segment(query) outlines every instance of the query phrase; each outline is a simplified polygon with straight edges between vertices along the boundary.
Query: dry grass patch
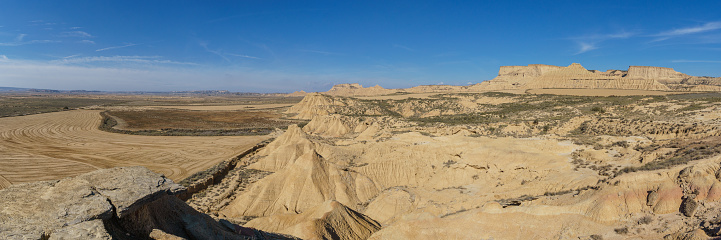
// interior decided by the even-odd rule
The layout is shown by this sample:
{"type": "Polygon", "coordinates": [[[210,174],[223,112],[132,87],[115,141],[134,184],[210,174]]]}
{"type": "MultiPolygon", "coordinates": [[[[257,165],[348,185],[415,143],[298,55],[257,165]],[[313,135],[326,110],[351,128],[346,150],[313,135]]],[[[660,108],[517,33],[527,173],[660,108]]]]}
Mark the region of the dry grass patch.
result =
{"type": "Polygon", "coordinates": [[[144,111],[109,111],[108,114],[123,120],[124,124],[120,124],[114,128],[125,130],[148,130],[171,129],[193,129],[200,130],[223,129],[248,128],[267,128],[284,127],[292,123],[288,120],[283,120],[279,119],[282,115],[271,112],[261,111],[199,111],[177,110],[146,110],[144,111]]]}

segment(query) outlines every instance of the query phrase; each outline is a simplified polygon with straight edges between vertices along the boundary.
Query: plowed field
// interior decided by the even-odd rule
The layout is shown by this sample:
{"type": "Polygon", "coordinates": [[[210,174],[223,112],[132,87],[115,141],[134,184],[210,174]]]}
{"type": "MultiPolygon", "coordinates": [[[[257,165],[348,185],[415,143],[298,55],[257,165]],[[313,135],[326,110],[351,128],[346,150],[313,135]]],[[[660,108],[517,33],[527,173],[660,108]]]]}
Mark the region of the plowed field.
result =
{"type": "Polygon", "coordinates": [[[267,136],[225,136],[221,137],[175,136],[147,136],[129,135],[105,132],[97,129],[102,119],[98,110],[75,110],[17,117],[0,118],[0,189],[12,184],[44,180],[58,179],[73,176],[101,168],[107,168],[119,166],[144,166],[177,181],[234,156],[268,138],[267,136]]]}

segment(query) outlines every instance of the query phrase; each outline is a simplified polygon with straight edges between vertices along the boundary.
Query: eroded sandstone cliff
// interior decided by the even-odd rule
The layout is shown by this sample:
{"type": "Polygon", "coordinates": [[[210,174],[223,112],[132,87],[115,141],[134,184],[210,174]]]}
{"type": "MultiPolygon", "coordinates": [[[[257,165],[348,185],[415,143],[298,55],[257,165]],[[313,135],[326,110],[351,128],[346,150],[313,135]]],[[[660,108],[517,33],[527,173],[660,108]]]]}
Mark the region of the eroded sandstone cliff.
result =
{"type": "Polygon", "coordinates": [[[425,85],[402,89],[387,89],[377,86],[365,88],[358,84],[340,84],[333,86],[331,90],[323,93],[335,96],[375,96],[393,94],[424,93],[446,93],[481,92],[499,90],[516,90],[554,88],[577,89],[618,89],[664,91],[721,91],[721,77],[697,77],[678,72],[671,68],[646,66],[631,66],[626,70],[608,70],[604,72],[586,69],[578,63],[574,63],[566,67],[540,64],[531,64],[527,66],[501,66],[497,78],[468,86],[436,85],[425,85]]]}

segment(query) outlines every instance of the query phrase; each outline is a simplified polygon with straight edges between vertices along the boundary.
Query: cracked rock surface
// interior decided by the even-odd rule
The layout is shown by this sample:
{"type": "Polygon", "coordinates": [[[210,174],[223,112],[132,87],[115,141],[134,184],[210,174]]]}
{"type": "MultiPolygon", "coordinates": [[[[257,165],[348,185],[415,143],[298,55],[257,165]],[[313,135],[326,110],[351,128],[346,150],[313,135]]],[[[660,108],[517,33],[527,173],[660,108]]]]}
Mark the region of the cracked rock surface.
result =
{"type": "Polygon", "coordinates": [[[207,215],[197,212],[172,195],[184,191],[183,187],[166,178],[143,167],[121,167],[95,171],[72,178],[54,181],[47,181],[16,185],[0,191],[0,239],[147,239],[152,230],[158,229],[170,235],[188,239],[246,239],[246,237],[224,227],[207,215]]]}

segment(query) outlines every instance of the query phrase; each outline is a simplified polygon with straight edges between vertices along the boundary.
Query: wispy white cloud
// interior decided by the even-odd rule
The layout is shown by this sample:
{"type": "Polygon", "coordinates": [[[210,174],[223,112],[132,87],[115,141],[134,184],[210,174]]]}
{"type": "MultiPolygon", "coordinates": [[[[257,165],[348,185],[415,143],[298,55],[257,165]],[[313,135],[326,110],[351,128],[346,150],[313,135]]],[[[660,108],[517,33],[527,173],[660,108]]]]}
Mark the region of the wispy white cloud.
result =
{"type": "Polygon", "coordinates": [[[83,31],[70,31],[68,32],[64,32],[60,33],[60,36],[63,37],[70,37],[87,38],[91,38],[95,36],[83,31]]]}
{"type": "Polygon", "coordinates": [[[598,49],[598,47],[596,45],[596,43],[588,42],[578,42],[579,46],[579,49],[577,53],[575,54],[580,54],[593,50],[598,49]]]}
{"type": "Polygon", "coordinates": [[[578,49],[575,55],[598,49],[599,49],[599,44],[605,41],[616,39],[625,39],[637,36],[637,32],[621,31],[616,33],[602,34],[595,34],[585,35],[574,37],[568,38],[574,41],[578,44],[578,49]]]}
{"type": "Polygon", "coordinates": [[[71,30],[81,29],[84,27],[70,27],[71,30]]]}
{"type": "Polygon", "coordinates": [[[163,59],[159,56],[104,56],[82,57],[71,56],[58,60],[51,61],[54,63],[73,64],[93,63],[100,62],[132,63],[155,64],[168,64],[191,65],[197,65],[196,63],[184,62],[180,62],[163,59]]]}
{"type": "Polygon", "coordinates": [[[140,44],[135,44],[131,43],[129,44],[118,46],[113,46],[99,49],[95,50],[97,52],[110,50],[115,49],[124,48],[133,46],[142,45],[140,44]]]}
{"type": "Polygon", "coordinates": [[[209,48],[208,47],[208,43],[200,41],[202,42],[199,42],[199,45],[204,48],[204,50],[208,52],[216,55],[228,62],[231,62],[229,58],[228,58],[223,54],[221,50],[212,50],[209,48]]]}
{"type": "Polygon", "coordinates": [[[654,36],[663,37],[672,37],[699,33],[711,31],[721,29],[721,20],[716,22],[708,22],[700,26],[690,27],[683,28],[666,31],[657,34],[654,36]]]}
{"type": "Polygon", "coordinates": [[[316,53],[326,55],[340,55],[339,53],[324,51],[315,50],[303,49],[302,49],[297,50],[303,52],[316,53]]]}
{"type": "Polygon", "coordinates": [[[74,54],[76,55],[72,55],[64,57],[62,58],[65,59],[77,57],[83,55],[81,54],[74,54]]]}
{"type": "Polygon", "coordinates": [[[56,25],[59,23],[51,22],[47,22],[43,20],[32,20],[34,21],[29,21],[31,27],[32,26],[45,26],[56,25]]]}
{"type": "Polygon", "coordinates": [[[91,40],[81,40],[79,41],[78,42],[78,43],[89,44],[95,44],[95,42],[91,40]]]}
{"type": "Polygon", "coordinates": [[[10,59],[5,55],[0,55],[0,61],[7,61],[10,59]]]}
{"type": "Polygon", "coordinates": [[[32,44],[47,43],[51,43],[58,42],[60,41],[50,40],[35,40],[25,41],[25,36],[26,38],[27,34],[19,34],[15,39],[13,42],[8,42],[0,43],[0,46],[18,46],[32,44]]]}
{"type": "Polygon", "coordinates": [[[230,63],[232,61],[226,56],[230,56],[239,57],[253,59],[261,59],[261,58],[253,56],[242,54],[231,53],[225,52],[221,49],[215,50],[211,49],[208,47],[208,43],[200,40],[199,44],[204,50],[208,52],[218,56],[225,60],[225,61],[230,63]]]}
{"type": "MultiPolygon", "coordinates": [[[[713,22],[708,22],[703,24],[699,26],[688,27],[664,31],[650,36],[655,38],[650,42],[655,42],[664,41],[672,38],[683,37],[685,36],[710,32],[721,29],[721,21],[717,21],[713,22]]],[[[717,40],[714,36],[714,40],[718,41],[717,40]]]]}
{"type": "Polygon", "coordinates": [[[416,50],[406,46],[398,44],[394,44],[393,46],[394,48],[398,48],[403,49],[407,51],[412,51],[410,52],[416,51],[416,50]]]}
{"type": "Polygon", "coordinates": [[[673,60],[670,62],[677,63],[721,63],[721,60],[686,60],[682,59],[680,60],[673,60]]]}
{"type": "Polygon", "coordinates": [[[238,57],[240,57],[252,59],[260,59],[262,58],[246,55],[241,54],[227,53],[223,53],[226,55],[238,57]]]}

